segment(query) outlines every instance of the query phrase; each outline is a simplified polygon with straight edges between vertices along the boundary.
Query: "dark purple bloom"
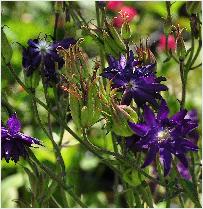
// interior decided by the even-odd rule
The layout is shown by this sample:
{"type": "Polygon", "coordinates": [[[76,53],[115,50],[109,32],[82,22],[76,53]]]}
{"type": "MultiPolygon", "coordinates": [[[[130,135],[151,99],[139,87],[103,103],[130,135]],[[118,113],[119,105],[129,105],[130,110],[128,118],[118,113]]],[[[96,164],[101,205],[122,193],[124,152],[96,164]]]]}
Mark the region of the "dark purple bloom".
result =
{"type": "Polygon", "coordinates": [[[42,145],[38,139],[28,136],[20,132],[21,126],[21,124],[19,120],[16,115],[17,114],[13,114],[8,120],[6,126],[7,127],[1,126],[1,159],[4,158],[5,158],[6,162],[9,162],[9,160],[13,160],[16,163],[19,159],[20,155],[21,156],[25,158],[27,155],[26,146],[31,147],[33,143],[34,144],[42,145]]]}
{"type": "Polygon", "coordinates": [[[188,136],[190,133],[198,127],[198,123],[185,116],[187,115],[187,110],[182,110],[174,115],[170,118],[168,118],[169,109],[165,101],[163,99],[156,117],[153,112],[149,107],[145,106],[144,109],[144,123],[140,123],[136,124],[129,121],[129,125],[134,132],[141,138],[136,144],[137,148],[143,149],[147,149],[148,151],[145,161],[142,167],[146,167],[154,161],[157,153],[159,153],[160,160],[164,166],[164,175],[167,175],[169,173],[171,166],[172,154],[177,157],[180,161],[187,169],[188,163],[187,159],[185,155],[187,151],[197,151],[198,147],[192,142],[188,136]]]}
{"type": "Polygon", "coordinates": [[[160,91],[168,90],[166,86],[159,83],[162,81],[167,80],[163,77],[156,77],[154,70],[155,64],[144,65],[140,65],[140,62],[135,59],[132,50],[127,60],[123,54],[118,61],[110,55],[109,59],[109,67],[105,68],[104,72],[102,74],[103,77],[107,78],[113,82],[113,88],[119,88],[123,93],[122,104],[129,105],[133,98],[138,106],[143,106],[147,102],[154,106],[154,107],[158,107],[157,99],[161,99],[160,91]]]}
{"type": "Polygon", "coordinates": [[[56,69],[55,65],[57,62],[58,66],[58,70],[59,69],[63,68],[64,62],[63,58],[58,55],[57,52],[56,48],[59,46],[63,47],[63,48],[67,49],[72,45],[76,43],[76,41],[72,38],[68,38],[61,41],[53,42],[49,42],[45,39],[41,39],[39,38],[37,39],[30,39],[28,42],[28,46],[27,48],[23,47],[23,55],[22,64],[24,68],[26,75],[28,76],[32,75],[32,73],[40,67],[45,78],[46,79],[54,82],[55,83],[58,81],[56,69]]]}

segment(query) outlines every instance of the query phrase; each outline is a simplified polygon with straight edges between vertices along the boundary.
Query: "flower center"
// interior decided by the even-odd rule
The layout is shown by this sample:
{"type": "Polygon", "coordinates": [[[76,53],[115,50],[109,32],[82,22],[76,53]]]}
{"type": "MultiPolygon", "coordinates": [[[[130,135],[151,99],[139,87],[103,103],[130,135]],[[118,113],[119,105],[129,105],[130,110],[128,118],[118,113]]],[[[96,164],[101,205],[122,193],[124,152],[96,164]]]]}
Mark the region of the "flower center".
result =
{"type": "Polygon", "coordinates": [[[38,47],[37,45],[39,52],[42,52],[40,53],[45,54],[49,52],[51,48],[52,47],[48,44],[50,43],[45,42],[47,41],[42,40],[40,42],[39,40],[38,47]]]}
{"type": "Polygon", "coordinates": [[[128,88],[133,89],[135,89],[137,86],[135,82],[136,81],[131,80],[128,84],[128,86],[127,84],[128,88]]]}
{"type": "Polygon", "coordinates": [[[157,139],[158,143],[163,143],[165,141],[170,139],[171,137],[170,133],[168,129],[166,129],[159,131],[157,134],[157,139]]]}

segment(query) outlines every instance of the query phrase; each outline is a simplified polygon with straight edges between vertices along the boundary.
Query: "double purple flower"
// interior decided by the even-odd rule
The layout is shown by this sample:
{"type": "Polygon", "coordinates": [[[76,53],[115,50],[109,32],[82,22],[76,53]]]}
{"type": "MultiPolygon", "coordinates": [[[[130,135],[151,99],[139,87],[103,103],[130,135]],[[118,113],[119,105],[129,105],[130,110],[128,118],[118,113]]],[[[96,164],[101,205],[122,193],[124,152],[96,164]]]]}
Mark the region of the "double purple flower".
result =
{"type": "Polygon", "coordinates": [[[32,144],[42,145],[38,139],[28,136],[23,133],[20,132],[21,126],[21,124],[19,120],[16,115],[17,114],[13,114],[8,120],[6,126],[7,127],[1,126],[1,159],[4,158],[5,158],[6,162],[9,162],[9,160],[13,160],[15,163],[18,162],[20,156],[24,157],[24,159],[28,155],[26,150],[26,146],[31,148],[32,144]]]}
{"type": "Polygon", "coordinates": [[[133,98],[138,106],[143,106],[147,102],[157,108],[158,108],[158,104],[157,100],[162,98],[160,94],[161,91],[165,91],[169,88],[159,82],[167,80],[163,77],[156,77],[154,70],[155,64],[145,65],[140,65],[140,62],[135,59],[132,51],[130,51],[129,57],[127,60],[124,55],[121,55],[120,59],[118,60],[111,56],[109,58],[109,67],[105,68],[103,73],[101,75],[106,78],[113,81],[113,88],[119,88],[123,93],[122,104],[129,105],[133,98]]]}
{"type": "Polygon", "coordinates": [[[49,42],[45,39],[43,39],[37,38],[39,39],[33,39],[28,40],[28,46],[27,48],[23,47],[23,55],[22,64],[24,68],[26,76],[31,76],[35,70],[39,68],[41,69],[47,83],[52,82],[57,83],[58,81],[58,74],[56,70],[56,62],[57,64],[59,69],[63,68],[64,62],[63,58],[58,55],[56,50],[59,45],[65,49],[67,49],[72,45],[76,43],[76,41],[72,38],[68,38],[61,41],[53,42],[49,42]]]}
{"type": "Polygon", "coordinates": [[[130,128],[136,133],[136,149],[145,150],[149,151],[142,166],[143,168],[151,164],[155,159],[158,152],[159,154],[159,160],[163,163],[164,167],[164,175],[166,176],[169,172],[171,167],[172,155],[176,156],[180,161],[186,169],[188,166],[188,161],[185,155],[188,151],[197,151],[198,147],[191,141],[189,135],[198,127],[198,123],[189,116],[188,115],[186,110],[182,110],[174,115],[170,118],[168,118],[169,109],[165,101],[163,99],[156,117],[150,108],[146,106],[144,108],[144,123],[139,123],[137,124],[130,122],[129,123],[130,128]],[[137,135],[141,139],[137,140],[137,135]]]}

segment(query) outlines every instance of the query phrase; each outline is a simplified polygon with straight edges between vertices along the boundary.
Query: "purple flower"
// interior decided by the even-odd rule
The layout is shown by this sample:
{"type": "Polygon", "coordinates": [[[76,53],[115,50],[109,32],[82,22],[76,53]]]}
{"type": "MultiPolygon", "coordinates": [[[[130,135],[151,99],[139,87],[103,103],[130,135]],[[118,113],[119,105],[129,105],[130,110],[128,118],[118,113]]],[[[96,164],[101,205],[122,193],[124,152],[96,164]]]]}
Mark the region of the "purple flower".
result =
{"type": "Polygon", "coordinates": [[[31,40],[33,39],[28,40],[28,46],[27,48],[23,47],[23,55],[22,64],[24,68],[25,72],[27,76],[33,75],[31,74],[40,67],[43,71],[43,75],[47,81],[53,81],[55,84],[58,80],[57,73],[55,67],[55,63],[59,64],[58,65],[58,69],[62,68],[64,64],[64,62],[63,58],[58,55],[56,49],[58,46],[62,46],[63,48],[67,49],[72,45],[76,43],[76,41],[72,38],[68,38],[61,41],[55,42],[49,42],[45,39],[41,39],[40,38],[31,40]]]}
{"type": "Polygon", "coordinates": [[[148,151],[144,164],[142,166],[143,168],[151,164],[154,159],[155,161],[156,154],[159,153],[159,158],[161,162],[164,166],[164,173],[165,177],[169,172],[171,167],[172,154],[177,157],[180,161],[187,169],[188,163],[187,159],[185,155],[187,151],[197,151],[198,147],[188,138],[188,134],[189,134],[198,127],[198,123],[185,116],[187,115],[187,110],[182,110],[174,115],[170,118],[168,118],[169,109],[165,101],[163,99],[156,117],[153,112],[149,107],[145,106],[144,109],[144,123],[140,123],[136,124],[129,121],[129,125],[134,132],[141,138],[136,144],[137,148],[143,149],[147,149],[148,151]]]}
{"type": "Polygon", "coordinates": [[[167,80],[163,77],[156,77],[154,70],[155,64],[144,65],[140,65],[140,62],[135,59],[132,51],[130,51],[129,59],[126,59],[124,55],[121,55],[120,59],[118,60],[111,56],[109,58],[109,67],[105,68],[104,72],[102,74],[103,77],[107,78],[113,82],[113,88],[119,88],[123,93],[122,104],[129,105],[133,98],[138,106],[143,106],[147,102],[154,106],[158,108],[157,100],[162,98],[160,94],[161,91],[166,91],[168,88],[164,85],[159,83],[162,81],[167,80]]]}
{"type": "Polygon", "coordinates": [[[27,157],[27,155],[26,146],[31,147],[32,144],[35,144],[42,145],[38,139],[28,136],[20,132],[21,126],[21,124],[19,120],[16,115],[17,114],[13,114],[8,120],[6,126],[7,127],[1,126],[1,159],[4,158],[5,158],[6,162],[9,162],[9,160],[13,160],[16,163],[19,159],[20,156],[25,157],[23,158],[27,157]]]}

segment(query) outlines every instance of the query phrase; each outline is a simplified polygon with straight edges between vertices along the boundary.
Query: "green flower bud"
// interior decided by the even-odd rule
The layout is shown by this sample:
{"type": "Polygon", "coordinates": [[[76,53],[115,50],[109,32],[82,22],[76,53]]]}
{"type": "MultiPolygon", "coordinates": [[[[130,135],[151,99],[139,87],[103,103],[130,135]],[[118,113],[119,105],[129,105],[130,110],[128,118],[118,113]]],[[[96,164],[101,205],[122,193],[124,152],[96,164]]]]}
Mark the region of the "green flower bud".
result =
{"type": "Polygon", "coordinates": [[[115,105],[117,104],[112,103],[112,124],[112,129],[115,133],[116,134],[120,136],[125,136],[123,137],[131,136],[133,133],[131,129],[129,127],[128,122],[129,120],[134,121],[132,116],[124,109],[123,110],[123,106],[115,105]]]}

